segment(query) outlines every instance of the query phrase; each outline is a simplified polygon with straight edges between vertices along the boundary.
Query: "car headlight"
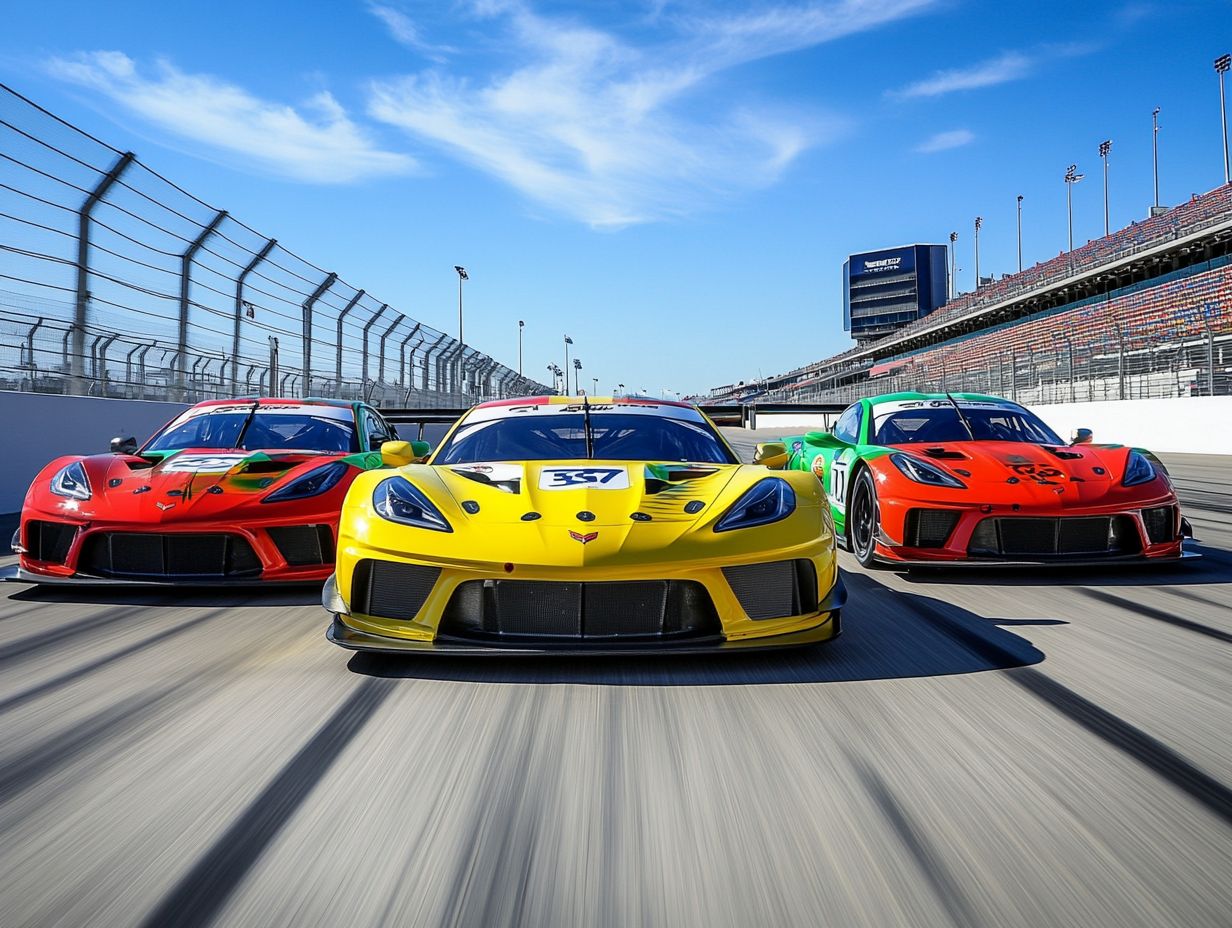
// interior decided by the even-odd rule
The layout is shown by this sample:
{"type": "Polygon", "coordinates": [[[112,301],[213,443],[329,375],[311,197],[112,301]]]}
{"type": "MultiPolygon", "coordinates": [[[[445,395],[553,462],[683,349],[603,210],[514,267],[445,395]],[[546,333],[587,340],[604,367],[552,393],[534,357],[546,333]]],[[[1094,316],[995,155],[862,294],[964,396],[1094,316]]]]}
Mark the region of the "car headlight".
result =
{"type": "Polygon", "coordinates": [[[61,468],[51,479],[51,490],[54,494],[84,501],[90,499],[92,494],[91,487],[82,462],[78,461],[61,468]]]}
{"type": "Polygon", "coordinates": [[[784,519],[792,513],[796,506],[795,493],[789,484],[781,478],[774,477],[761,480],[742,495],[717,522],[714,528],[716,532],[747,528],[768,524],[784,519]]]}
{"type": "Polygon", "coordinates": [[[304,499],[320,495],[336,486],[349,469],[349,465],[340,460],[308,471],[266,496],[262,501],[266,503],[304,499]]]}
{"type": "Polygon", "coordinates": [[[400,524],[445,532],[452,532],[452,528],[441,513],[422,491],[401,476],[395,476],[386,479],[377,485],[373,494],[373,505],[378,514],[387,520],[400,524]]]}
{"type": "Polygon", "coordinates": [[[900,471],[912,481],[926,485],[966,489],[966,485],[958,479],[935,465],[910,455],[902,453],[891,453],[890,459],[900,471]]]}
{"type": "Polygon", "coordinates": [[[1131,451],[1127,458],[1126,471],[1122,482],[1124,486],[1132,486],[1148,482],[1155,478],[1156,474],[1155,468],[1144,455],[1136,451],[1131,451]]]}

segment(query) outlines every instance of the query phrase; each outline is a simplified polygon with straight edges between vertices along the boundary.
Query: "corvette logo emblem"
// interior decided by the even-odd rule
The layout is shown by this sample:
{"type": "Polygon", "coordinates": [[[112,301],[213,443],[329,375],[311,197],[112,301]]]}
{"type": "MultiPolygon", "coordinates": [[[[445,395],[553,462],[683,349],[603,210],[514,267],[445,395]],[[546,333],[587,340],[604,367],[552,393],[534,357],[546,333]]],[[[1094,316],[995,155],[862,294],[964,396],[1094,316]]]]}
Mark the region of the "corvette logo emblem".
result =
{"type": "Polygon", "coordinates": [[[155,503],[156,507],[163,511],[169,510],[175,506],[175,503],[164,503],[159,501],[155,503]]]}
{"type": "Polygon", "coordinates": [[[570,529],[569,534],[572,539],[584,545],[596,539],[598,535],[598,531],[583,534],[570,529]]]}

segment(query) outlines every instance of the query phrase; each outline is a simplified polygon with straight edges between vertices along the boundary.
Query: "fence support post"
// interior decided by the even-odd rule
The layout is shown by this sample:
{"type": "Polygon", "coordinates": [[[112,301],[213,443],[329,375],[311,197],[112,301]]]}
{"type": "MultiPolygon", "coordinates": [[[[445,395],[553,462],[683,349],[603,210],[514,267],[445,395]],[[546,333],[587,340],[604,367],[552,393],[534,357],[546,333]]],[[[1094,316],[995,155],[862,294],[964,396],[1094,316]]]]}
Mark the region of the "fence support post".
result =
{"type": "Polygon", "coordinates": [[[239,275],[236,282],[236,287],[234,309],[234,325],[232,349],[232,354],[234,359],[232,367],[232,386],[231,391],[234,396],[238,391],[238,359],[240,355],[241,323],[243,312],[243,290],[245,279],[268,255],[277,244],[276,240],[271,237],[239,275]]]}
{"type": "Polygon", "coordinates": [[[269,396],[274,397],[279,397],[278,389],[279,349],[279,341],[277,337],[273,336],[269,336],[269,370],[270,374],[269,385],[269,396]]]}
{"type": "Polygon", "coordinates": [[[311,393],[312,326],[313,308],[315,304],[337,279],[337,274],[331,271],[302,305],[303,314],[302,327],[302,355],[305,393],[311,393]]]}
{"type": "Polygon", "coordinates": [[[426,393],[429,389],[430,368],[433,354],[439,347],[447,336],[442,333],[435,342],[433,342],[424,355],[423,362],[422,391],[426,393]]]}
{"type": "Polygon", "coordinates": [[[70,376],[70,393],[80,394],[84,386],[84,366],[85,338],[89,300],[89,277],[90,218],[93,210],[136,157],[132,152],[126,152],[120,156],[110,170],[88,195],[78,214],[78,247],[76,267],[76,287],[74,321],[71,331],[72,349],[68,361],[70,376]]]}
{"type": "Polygon", "coordinates": [[[400,360],[398,372],[398,380],[400,388],[405,389],[406,381],[406,370],[407,344],[416,334],[423,325],[417,322],[408,334],[400,343],[400,360]]]}
{"type": "Polygon", "coordinates": [[[388,308],[388,304],[383,304],[380,308],[368,321],[364,326],[362,332],[362,347],[361,351],[362,359],[361,394],[366,388],[369,372],[369,357],[368,353],[369,337],[369,332],[374,323],[385,313],[388,308]]]}
{"type": "Polygon", "coordinates": [[[383,386],[385,377],[385,358],[386,342],[389,336],[402,322],[406,321],[406,317],[402,314],[398,314],[394,321],[382,334],[379,341],[380,349],[380,353],[378,369],[378,380],[383,386]]]}
{"type": "Polygon", "coordinates": [[[345,318],[356,306],[365,293],[364,289],[359,289],[338,316],[336,324],[336,356],[335,379],[336,386],[335,395],[337,399],[342,397],[342,366],[343,344],[343,323],[345,318]]]}
{"type": "Polygon", "coordinates": [[[182,401],[186,392],[186,357],[188,320],[190,300],[190,285],[191,267],[196,253],[227,215],[226,211],[218,211],[214,217],[181,255],[180,288],[176,356],[175,360],[176,386],[182,401]]]}

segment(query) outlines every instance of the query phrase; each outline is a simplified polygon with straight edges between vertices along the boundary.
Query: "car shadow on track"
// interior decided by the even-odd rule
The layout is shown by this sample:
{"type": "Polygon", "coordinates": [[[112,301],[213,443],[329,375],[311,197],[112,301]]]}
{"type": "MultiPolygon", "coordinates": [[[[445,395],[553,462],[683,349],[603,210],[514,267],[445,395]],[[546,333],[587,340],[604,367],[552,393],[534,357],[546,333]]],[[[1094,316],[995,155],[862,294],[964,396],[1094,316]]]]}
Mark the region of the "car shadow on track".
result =
{"type": "Polygon", "coordinates": [[[1117,567],[1066,566],[1062,565],[1039,568],[951,567],[924,567],[900,572],[900,576],[909,583],[978,586],[1116,587],[1121,586],[1183,586],[1232,583],[1232,553],[1224,549],[1197,543],[1188,543],[1186,549],[1201,556],[1195,559],[1154,564],[1132,563],[1117,567]]]}
{"type": "MultiPolygon", "coordinates": [[[[589,656],[479,657],[356,653],[347,665],[352,672],[365,676],[483,683],[562,684],[637,686],[697,686],[799,684],[865,681],[963,674],[1030,665],[1042,661],[1045,655],[1028,640],[1001,627],[997,619],[987,619],[930,597],[888,590],[873,580],[849,574],[851,597],[842,614],[843,634],[829,644],[804,648],[704,655],[589,656]]],[[[1057,624],[1048,619],[1034,624],[1057,624]]]]}
{"type": "MultiPolygon", "coordinates": [[[[174,587],[102,586],[77,587],[11,584],[15,591],[8,593],[7,599],[22,602],[99,605],[219,607],[272,607],[321,605],[321,584],[267,587],[178,586],[174,587]]],[[[0,599],[7,592],[3,583],[0,587],[0,599]]]]}

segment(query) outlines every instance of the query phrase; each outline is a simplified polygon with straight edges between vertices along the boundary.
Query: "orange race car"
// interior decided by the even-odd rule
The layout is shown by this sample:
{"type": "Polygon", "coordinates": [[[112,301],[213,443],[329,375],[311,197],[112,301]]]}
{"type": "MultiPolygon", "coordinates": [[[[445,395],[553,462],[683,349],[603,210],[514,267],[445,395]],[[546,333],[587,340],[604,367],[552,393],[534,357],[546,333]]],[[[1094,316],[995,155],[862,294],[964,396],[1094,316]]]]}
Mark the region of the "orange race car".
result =
{"type": "MultiPolygon", "coordinates": [[[[816,473],[829,494],[837,535],[865,567],[880,562],[908,565],[1093,563],[1174,560],[1182,557],[1182,538],[1191,533],[1164,465],[1148,451],[1117,445],[1094,445],[1087,430],[1073,444],[1065,442],[1027,408],[1003,398],[971,394],[898,393],[862,399],[844,411],[831,432],[815,432],[783,439],[784,466],[816,473]]],[[[761,446],[762,458],[781,449],[761,446]]]]}

